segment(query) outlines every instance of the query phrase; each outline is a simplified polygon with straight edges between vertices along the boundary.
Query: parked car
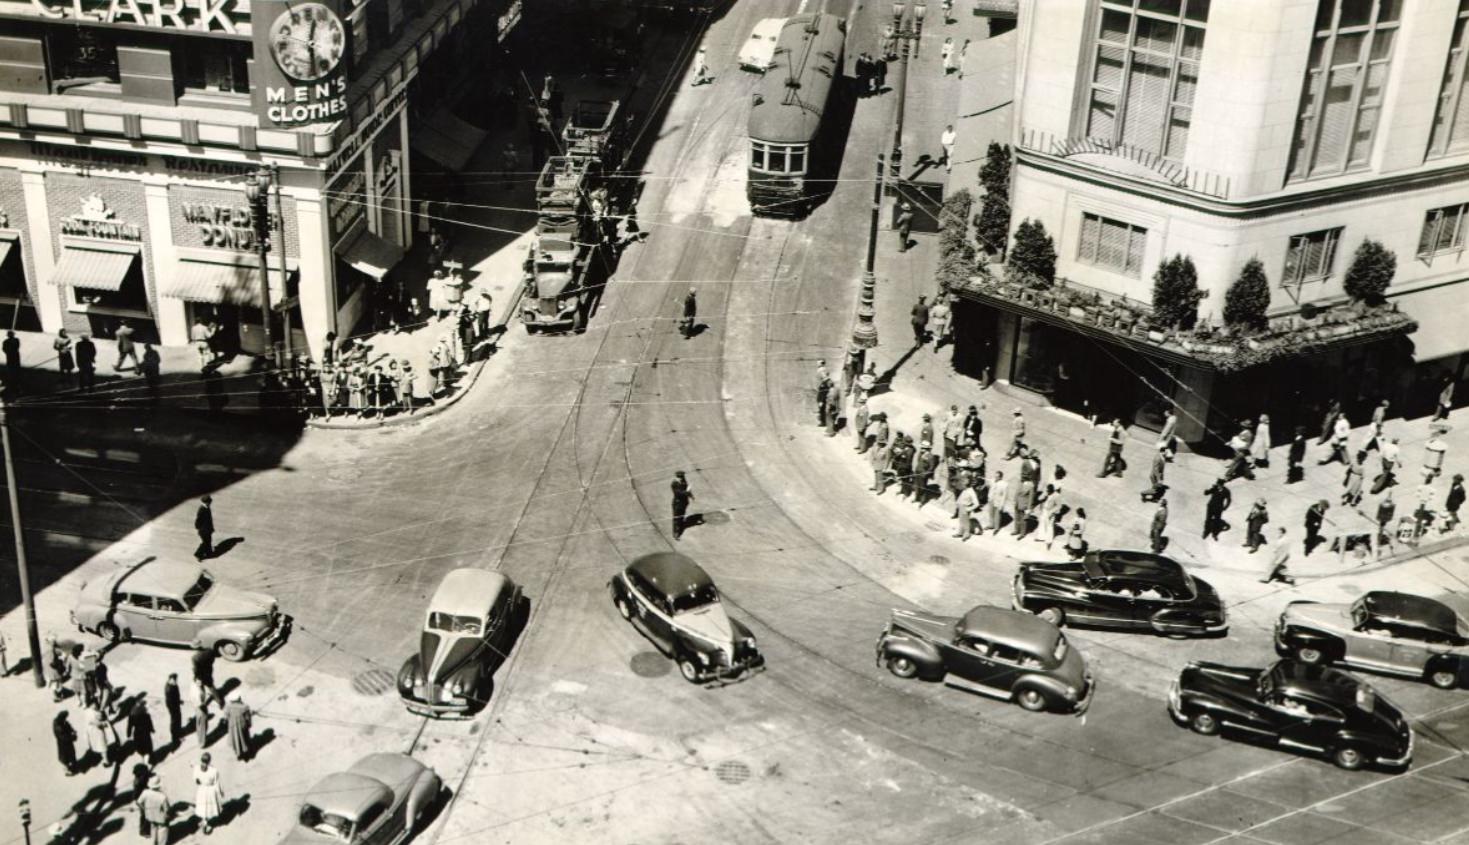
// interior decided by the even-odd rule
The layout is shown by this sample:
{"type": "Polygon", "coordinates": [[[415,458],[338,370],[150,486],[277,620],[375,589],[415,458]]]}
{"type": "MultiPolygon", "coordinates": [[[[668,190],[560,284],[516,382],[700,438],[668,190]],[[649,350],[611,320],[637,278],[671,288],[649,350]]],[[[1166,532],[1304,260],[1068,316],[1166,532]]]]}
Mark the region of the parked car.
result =
{"type": "Polygon", "coordinates": [[[1056,625],[1075,624],[1146,631],[1169,635],[1224,635],[1228,629],[1226,610],[1212,585],[1187,573],[1179,563],[1167,557],[1146,552],[1126,550],[1096,550],[1073,562],[1022,562],[1014,579],[1012,605],[1015,609],[1031,611],[1056,625]]]}
{"type": "Polygon", "coordinates": [[[398,694],[411,712],[438,717],[465,717],[479,710],[488,701],[494,673],[513,645],[524,600],[519,587],[501,573],[483,569],[461,568],[445,574],[428,605],[420,638],[420,650],[405,661],[397,677],[398,694]]]}
{"type": "Polygon", "coordinates": [[[1436,600],[1399,592],[1372,591],[1349,604],[1298,601],[1288,604],[1275,626],[1276,651],[1305,663],[1336,663],[1354,668],[1423,679],[1445,690],[1460,686],[1469,676],[1469,627],[1451,608],[1436,600]]]}
{"type": "Polygon", "coordinates": [[[1089,707],[1097,687],[1080,653],[1072,647],[1056,626],[1026,612],[979,605],[958,618],[896,609],[876,645],[877,662],[898,677],[942,681],[958,688],[1013,701],[1029,711],[1062,710],[1083,714],[1089,707]]]}
{"type": "Polygon", "coordinates": [[[290,621],[280,613],[276,600],[268,595],[242,590],[217,582],[211,572],[194,563],[147,560],[83,584],[70,618],[81,631],[95,634],[111,642],[135,640],[213,650],[229,661],[243,660],[286,636],[290,621]]]}
{"type": "Polygon", "coordinates": [[[1413,733],[1401,711],[1367,684],[1340,670],[1284,659],[1262,670],[1202,662],[1189,663],[1169,690],[1169,709],[1174,719],[1207,736],[1229,729],[1256,741],[1325,755],[1343,769],[1357,769],[1370,762],[1385,767],[1407,767],[1412,759],[1413,733]]]}
{"type": "Polygon", "coordinates": [[[430,768],[404,753],[375,753],[358,760],[347,771],[330,775],[317,782],[307,793],[298,813],[297,823],[279,845],[323,845],[327,843],[344,843],[348,845],[394,845],[407,841],[420,827],[442,788],[441,778],[430,768]]]}
{"type": "Polygon", "coordinates": [[[763,667],[764,660],[749,629],[727,616],[718,591],[707,573],[691,559],[679,553],[665,552],[640,556],[611,578],[609,587],[616,610],[662,652],[676,661],[682,676],[692,684],[743,677],[763,667]]]}
{"type": "Polygon", "coordinates": [[[739,52],[738,61],[742,69],[763,73],[770,66],[778,38],[787,18],[765,18],[756,23],[749,37],[739,52]]]}

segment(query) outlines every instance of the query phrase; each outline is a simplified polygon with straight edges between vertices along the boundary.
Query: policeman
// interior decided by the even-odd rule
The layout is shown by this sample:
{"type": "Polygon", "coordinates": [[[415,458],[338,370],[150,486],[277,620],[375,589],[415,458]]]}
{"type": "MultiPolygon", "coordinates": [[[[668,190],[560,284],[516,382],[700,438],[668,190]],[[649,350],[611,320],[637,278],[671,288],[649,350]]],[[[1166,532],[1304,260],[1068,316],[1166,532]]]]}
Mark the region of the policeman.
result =
{"type": "Polygon", "coordinates": [[[694,496],[691,492],[684,471],[677,471],[671,486],[672,496],[673,530],[674,538],[679,540],[686,525],[687,520],[686,516],[688,507],[694,496]]]}
{"type": "Polygon", "coordinates": [[[691,337],[695,323],[697,307],[695,289],[691,287],[684,300],[683,307],[683,316],[680,325],[680,331],[685,338],[691,337]]]}

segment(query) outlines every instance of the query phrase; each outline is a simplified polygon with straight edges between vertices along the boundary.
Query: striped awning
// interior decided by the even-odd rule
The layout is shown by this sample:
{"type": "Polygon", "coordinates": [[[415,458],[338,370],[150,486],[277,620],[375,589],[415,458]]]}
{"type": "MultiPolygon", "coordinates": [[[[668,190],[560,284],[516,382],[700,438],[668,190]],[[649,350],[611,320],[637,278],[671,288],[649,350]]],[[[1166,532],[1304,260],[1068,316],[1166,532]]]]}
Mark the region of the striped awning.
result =
{"type": "Polygon", "coordinates": [[[191,302],[223,305],[260,306],[259,267],[188,260],[177,261],[174,271],[160,281],[159,295],[191,302]]]}
{"type": "Polygon", "coordinates": [[[351,235],[337,246],[335,251],[350,265],[361,272],[379,279],[386,275],[404,257],[404,249],[372,233],[364,226],[360,226],[355,236],[351,235]]]}
{"type": "Polygon", "coordinates": [[[53,283],[92,290],[112,292],[120,291],[126,277],[139,255],[139,248],[135,245],[117,245],[103,244],[83,246],[67,244],[63,248],[63,253],[53,273],[53,283]]]}

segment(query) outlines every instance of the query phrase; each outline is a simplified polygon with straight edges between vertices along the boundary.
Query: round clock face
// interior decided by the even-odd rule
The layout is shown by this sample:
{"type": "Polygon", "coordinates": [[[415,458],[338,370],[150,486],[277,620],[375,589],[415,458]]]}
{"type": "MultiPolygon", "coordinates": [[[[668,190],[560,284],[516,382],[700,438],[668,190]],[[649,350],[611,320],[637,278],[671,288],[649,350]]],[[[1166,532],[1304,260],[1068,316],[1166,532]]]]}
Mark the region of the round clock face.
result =
{"type": "Polygon", "coordinates": [[[273,23],[270,34],[271,49],[277,64],[287,76],[300,81],[314,81],[334,71],[345,50],[346,39],[342,22],[330,8],[319,3],[303,3],[284,11],[273,23]]]}

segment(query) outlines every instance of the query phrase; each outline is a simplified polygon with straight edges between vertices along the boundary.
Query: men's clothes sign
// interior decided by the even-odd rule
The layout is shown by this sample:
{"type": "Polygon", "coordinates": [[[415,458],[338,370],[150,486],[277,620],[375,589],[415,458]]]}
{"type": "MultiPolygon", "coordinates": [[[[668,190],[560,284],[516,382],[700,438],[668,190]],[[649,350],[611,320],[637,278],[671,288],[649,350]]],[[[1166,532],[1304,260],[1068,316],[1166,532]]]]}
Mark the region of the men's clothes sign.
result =
{"type": "Polygon", "coordinates": [[[346,54],[348,47],[347,25],[335,0],[289,4],[280,0],[254,0],[251,5],[255,25],[252,30],[259,79],[252,87],[256,112],[271,125],[278,127],[294,127],[340,120],[347,116],[346,54]]]}

